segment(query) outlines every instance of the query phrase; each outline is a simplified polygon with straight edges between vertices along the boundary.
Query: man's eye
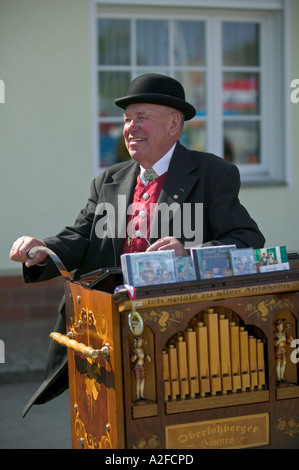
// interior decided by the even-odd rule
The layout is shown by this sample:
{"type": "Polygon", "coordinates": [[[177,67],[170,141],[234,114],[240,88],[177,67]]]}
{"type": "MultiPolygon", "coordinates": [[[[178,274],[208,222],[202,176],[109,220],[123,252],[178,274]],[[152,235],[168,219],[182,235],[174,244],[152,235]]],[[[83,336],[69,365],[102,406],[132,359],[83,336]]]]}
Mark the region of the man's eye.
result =
{"type": "Polygon", "coordinates": [[[141,116],[136,117],[136,119],[128,118],[124,118],[124,123],[128,125],[129,124],[133,122],[137,123],[141,121],[142,120],[146,120],[150,118],[150,117],[145,115],[141,115],[141,116]]]}

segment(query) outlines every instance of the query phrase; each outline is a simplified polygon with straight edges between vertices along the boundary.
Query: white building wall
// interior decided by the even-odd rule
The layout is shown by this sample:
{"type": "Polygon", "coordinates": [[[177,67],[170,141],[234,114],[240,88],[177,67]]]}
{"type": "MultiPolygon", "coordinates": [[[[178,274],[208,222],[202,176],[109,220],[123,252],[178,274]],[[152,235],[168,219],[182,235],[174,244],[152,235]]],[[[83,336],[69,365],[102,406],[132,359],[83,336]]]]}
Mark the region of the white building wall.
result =
{"type": "Polygon", "coordinates": [[[9,250],[14,240],[25,233],[39,238],[54,234],[64,226],[72,223],[89,195],[89,187],[92,175],[91,120],[91,59],[90,12],[89,1],[82,0],[0,0],[0,78],[5,82],[5,103],[0,105],[0,205],[1,225],[0,266],[1,274],[20,270],[20,265],[9,260],[9,250]]]}

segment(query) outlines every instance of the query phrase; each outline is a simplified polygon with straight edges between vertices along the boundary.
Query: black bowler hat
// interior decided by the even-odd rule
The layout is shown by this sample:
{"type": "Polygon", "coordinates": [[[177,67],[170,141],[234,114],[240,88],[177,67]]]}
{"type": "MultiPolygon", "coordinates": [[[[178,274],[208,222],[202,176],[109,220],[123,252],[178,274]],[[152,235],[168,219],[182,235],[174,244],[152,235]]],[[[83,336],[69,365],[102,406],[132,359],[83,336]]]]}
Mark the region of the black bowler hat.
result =
{"type": "Polygon", "coordinates": [[[165,75],[150,73],[136,77],[130,84],[128,89],[127,96],[116,99],[115,104],[124,110],[129,104],[136,103],[148,103],[169,106],[179,110],[184,114],[186,120],[190,120],[195,116],[196,112],[195,108],[192,105],[185,101],[185,94],[184,89],[180,82],[171,77],[165,75]]]}

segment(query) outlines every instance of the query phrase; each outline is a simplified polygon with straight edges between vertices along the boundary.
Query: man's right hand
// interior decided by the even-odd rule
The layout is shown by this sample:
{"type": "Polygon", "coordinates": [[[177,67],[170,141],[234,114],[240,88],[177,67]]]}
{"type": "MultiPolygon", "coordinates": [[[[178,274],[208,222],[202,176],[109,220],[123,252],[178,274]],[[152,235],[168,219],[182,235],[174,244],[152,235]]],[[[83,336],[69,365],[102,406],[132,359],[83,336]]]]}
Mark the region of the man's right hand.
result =
{"type": "Polygon", "coordinates": [[[28,236],[22,236],[15,241],[10,251],[10,259],[13,261],[24,263],[26,267],[30,267],[40,263],[45,263],[47,259],[47,255],[44,253],[36,253],[35,257],[31,259],[28,257],[28,253],[33,247],[40,246],[46,246],[46,244],[41,240],[28,236]]]}

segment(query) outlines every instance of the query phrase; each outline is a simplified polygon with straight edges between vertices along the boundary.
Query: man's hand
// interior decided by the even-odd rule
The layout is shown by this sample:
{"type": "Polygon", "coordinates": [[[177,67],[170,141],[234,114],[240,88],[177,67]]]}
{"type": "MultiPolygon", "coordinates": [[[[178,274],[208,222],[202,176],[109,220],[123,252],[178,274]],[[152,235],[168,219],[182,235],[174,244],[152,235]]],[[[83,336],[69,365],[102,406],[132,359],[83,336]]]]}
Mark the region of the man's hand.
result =
{"type": "Polygon", "coordinates": [[[28,257],[28,253],[33,247],[38,246],[46,246],[46,244],[41,240],[28,236],[22,236],[15,241],[10,251],[10,259],[17,262],[25,263],[25,266],[28,267],[33,266],[37,264],[46,262],[47,256],[45,253],[37,253],[35,257],[31,259],[28,257]]]}
{"type": "Polygon", "coordinates": [[[171,250],[175,250],[175,255],[176,257],[181,256],[186,256],[189,254],[188,253],[182,244],[175,238],[170,236],[171,237],[165,237],[158,240],[154,243],[146,250],[147,252],[152,251],[171,250]]]}

